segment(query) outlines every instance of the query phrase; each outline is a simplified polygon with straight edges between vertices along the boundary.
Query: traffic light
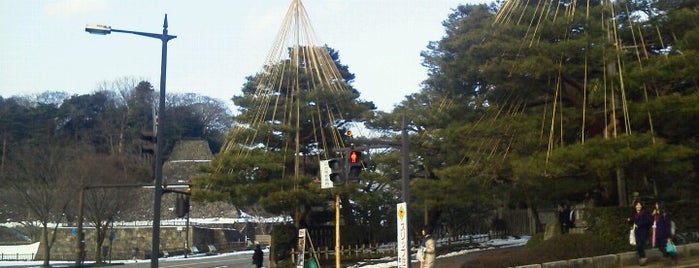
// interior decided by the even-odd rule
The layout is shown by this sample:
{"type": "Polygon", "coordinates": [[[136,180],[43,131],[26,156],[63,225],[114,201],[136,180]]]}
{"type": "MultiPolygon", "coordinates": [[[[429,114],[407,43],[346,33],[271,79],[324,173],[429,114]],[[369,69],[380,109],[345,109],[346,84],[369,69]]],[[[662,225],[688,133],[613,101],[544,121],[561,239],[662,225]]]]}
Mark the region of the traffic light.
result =
{"type": "Polygon", "coordinates": [[[335,187],[344,184],[345,180],[345,173],[344,162],[339,158],[332,158],[334,159],[329,159],[327,163],[330,168],[330,179],[335,187]]]}
{"type": "Polygon", "coordinates": [[[362,151],[350,150],[347,155],[347,159],[348,167],[346,179],[350,180],[359,180],[361,171],[363,170],[362,151]]]}

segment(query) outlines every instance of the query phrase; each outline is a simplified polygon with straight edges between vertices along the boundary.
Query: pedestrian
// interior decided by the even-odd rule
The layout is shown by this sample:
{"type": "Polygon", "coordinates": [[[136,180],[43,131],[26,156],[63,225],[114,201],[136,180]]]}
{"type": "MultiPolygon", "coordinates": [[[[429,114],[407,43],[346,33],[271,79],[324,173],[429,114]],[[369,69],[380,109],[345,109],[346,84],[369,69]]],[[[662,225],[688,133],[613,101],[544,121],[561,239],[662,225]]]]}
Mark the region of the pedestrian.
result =
{"type": "Polygon", "coordinates": [[[261,247],[258,243],[255,247],[254,252],[252,256],[252,263],[256,268],[260,268],[263,266],[264,254],[262,250],[261,251],[261,247]]]}
{"type": "Polygon", "coordinates": [[[565,234],[569,233],[570,225],[570,217],[571,212],[568,205],[566,204],[560,204],[559,207],[559,220],[561,228],[561,234],[565,234]]]}
{"type": "Polygon", "coordinates": [[[429,226],[424,226],[421,231],[423,236],[423,238],[421,242],[419,251],[418,255],[418,259],[420,262],[420,268],[433,268],[435,263],[436,255],[436,242],[432,235],[432,230],[429,226]]]}
{"type": "Polygon", "coordinates": [[[652,213],[653,219],[653,227],[652,243],[653,247],[658,248],[665,258],[670,259],[671,262],[676,262],[677,256],[677,252],[668,252],[666,247],[668,243],[672,243],[671,222],[670,214],[668,213],[665,204],[661,201],[657,201],[655,205],[654,209],[652,213]]]}
{"type": "Polygon", "coordinates": [[[575,216],[575,205],[570,205],[570,206],[568,214],[568,220],[569,228],[573,228],[577,227],[575,225],[576,214],[575,216]]]}
{"type": "Polygon", "coordinates": [[[632,217],[627,219],[628,223],[634,227],[634,237],[636,241],[635,247],[638,257],[639,265],[644,266],[647,262],[645,251],[645,246],[650,229],[652,224],[652,220],[648,213],[644,210],[641,201],[635,201],[633,205],[634,209],[634,213],[632,217]]]}
{"type": "Polygon", "coordinates": [[[137,247],[133,247],[131,251],[132,259],[133,260],[136,262],[138,262],[139,250],[139,248],[137,247]]]}

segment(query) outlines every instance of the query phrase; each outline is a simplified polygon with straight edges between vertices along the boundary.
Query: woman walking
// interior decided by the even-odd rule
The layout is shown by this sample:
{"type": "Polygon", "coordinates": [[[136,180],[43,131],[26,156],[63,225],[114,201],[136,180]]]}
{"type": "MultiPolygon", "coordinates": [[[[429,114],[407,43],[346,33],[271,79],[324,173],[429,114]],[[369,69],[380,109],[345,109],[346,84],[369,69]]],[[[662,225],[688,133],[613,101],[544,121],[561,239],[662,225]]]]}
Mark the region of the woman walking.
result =
{"type": "Polygon", "coordinates": [[[645,247],[647,239],[649,235],[649,231],[653,221],[647,212],[643,208],[643,204],[639,201],[635,201],[634,204],[635,213],[632,217],[628,219],[629,224],[634,225],[634,235],[636,242],[635,248],[638,256],[639,265],[644,266],[647,262],[645,251],[645,247]]]}
{"type": "Polygon", "coordinates": [[[421,230],[423,237],[419,251],[418,256],[418,260],[420,263],[420,268],[433,268],[434,266],[436,254],[436,242],[432,235],[432,229],[426,226],[421,230]]]}
{"type": "Polygon", "coordinates": [[[669,258],[673,262],[675,262],[677,257],[677,252],[668,252],[666,247],[668,243],[672,243],[671,241],[672,237],[671,230],[671,221],[670,216],[666,209],[664,202],[658,201],[655,205],[654,209],[652,213],[653,219],[653,228],[652,245],[657,248],[658,248],[665,258],[669,258]]]}

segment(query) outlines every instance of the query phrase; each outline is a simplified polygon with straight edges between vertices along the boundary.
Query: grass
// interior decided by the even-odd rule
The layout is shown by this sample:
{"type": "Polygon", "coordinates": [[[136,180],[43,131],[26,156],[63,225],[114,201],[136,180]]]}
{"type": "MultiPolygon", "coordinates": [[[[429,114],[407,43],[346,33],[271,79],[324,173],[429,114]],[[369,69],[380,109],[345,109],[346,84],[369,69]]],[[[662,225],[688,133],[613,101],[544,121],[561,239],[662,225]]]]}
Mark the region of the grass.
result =
{"type": "Polygon", "coordinates": [[[536,237],[532,237],[525,247],[508,250],[497,251],[496,254],[482,254],[462,264],[461,267],[472,267],[476,268],[483,267],[495,268],[500,267],[512,267],[531,264],[542,263],[560,260],[581,258],[614,253],[616,252],[614,246],[609,243],[604,239],[590,234],[568,234],[554,237],[545,241],[536,237]]]}

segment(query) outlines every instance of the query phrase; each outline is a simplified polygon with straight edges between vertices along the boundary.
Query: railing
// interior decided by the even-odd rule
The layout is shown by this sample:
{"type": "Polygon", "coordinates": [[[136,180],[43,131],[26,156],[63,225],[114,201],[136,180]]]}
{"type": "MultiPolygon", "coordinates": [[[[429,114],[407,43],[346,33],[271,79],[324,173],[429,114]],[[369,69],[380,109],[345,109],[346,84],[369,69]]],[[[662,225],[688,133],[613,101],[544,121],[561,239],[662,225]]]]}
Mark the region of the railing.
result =
{"type": "MultiPolygon", "coordinates": [[[[136,221],[132,222],[114,222],[113,225],[115,227],[152,227],[152,221],[136,221]]],[[[160,226],[185,226],[187,222],[179,220],[162,220],[160,226]]],[[[60,226],[65,227],[75,227],[78,225],[75,223],[64,223],[60,226]]],[[[94,224],[91,222],[84,222],[82,227],[94,227],[94,224]]],[[[190,226],[199,225],[195,223],[190,221],[190,226]]]]}
{"type": "MultiPolygon", "coordinates": [[[[396,243],[390,243],[380,244],[355,245],[342,245],[340,248],[340,256],[351,257],[367,256],[368,255],[372,257],[380,256],[393,255],[397,254],[397,247],[396,243]]],[[[437,240],[437,246],[472,243],[482,243],[502,236],[502,234],[494,233],[490,234],[464,235],[448,240],[437,240]]],[[[329,260],[335,256],[335,250],[325,246],[315,250],[315,255],[317,255],[320,260],[329,260]]],[[[295,261],[296,255],[292,247],[291,255],[292,261],[295,261]]],[[[417,246],[413,245],[411,252],[417,251],[417,246]]],[[[306,255],[312,254],[313,252],[306,251],[306,255]]]]}
{"type": "Polygon", "coordinates": [[[0,253],[0,261],[30,261],[35,259],[36,254],[33,253],[29,254],[21,254],[17,253],[13,254],[8,254],[0,253]]]}

